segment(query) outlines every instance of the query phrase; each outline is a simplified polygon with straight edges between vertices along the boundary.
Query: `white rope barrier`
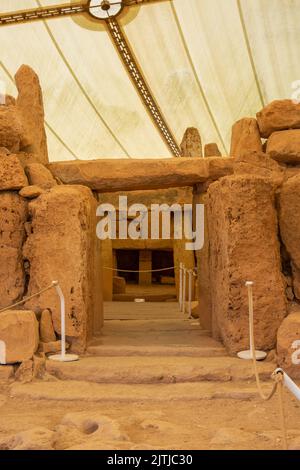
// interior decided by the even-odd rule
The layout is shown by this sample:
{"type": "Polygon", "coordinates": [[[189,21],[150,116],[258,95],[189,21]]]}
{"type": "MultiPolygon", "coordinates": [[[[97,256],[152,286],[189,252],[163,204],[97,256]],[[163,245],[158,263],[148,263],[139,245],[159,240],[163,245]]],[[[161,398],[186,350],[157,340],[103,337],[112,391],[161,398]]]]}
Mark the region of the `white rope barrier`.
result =
{"type": "Polygon", "coordinates": [[[148,270],[130,270],[114,268],[113,268],[105,266],[102,268],[104,269],[117,272],[137,273],[144,273],[157,272],[161,272],[171,270],[175,270],[180,269],[180,267],[174,266],[169,267],[165,268],[156,269],[148,270]]]}

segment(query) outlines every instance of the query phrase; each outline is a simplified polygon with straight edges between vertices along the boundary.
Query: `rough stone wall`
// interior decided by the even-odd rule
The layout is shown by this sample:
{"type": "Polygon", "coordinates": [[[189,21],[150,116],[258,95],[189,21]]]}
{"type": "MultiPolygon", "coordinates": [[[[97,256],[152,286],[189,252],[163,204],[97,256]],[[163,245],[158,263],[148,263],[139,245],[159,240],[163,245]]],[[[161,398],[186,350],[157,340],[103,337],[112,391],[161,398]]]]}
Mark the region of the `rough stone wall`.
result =
{"type": "Polygon", "coordinates": [[[197,294],[198,306],[197,310],[200,319],[200,323],[203,328],[212,331],[212,315],[211,292],[210,267],[209,264],[210,240],[209,234],[207,212],[207,193],[202,191],[200,187],[194,187],[193,203],[194,205],[199,204],[204,204],[205,208],[204,217],[204,244],[201,250],[196,250],[197,272],[197,294]]]}
{"type": "MultiPolygon", "coordinates": [[[[24,248],[24,256],[30,263],[30,279],[28,289],[29,295],[50,284],[52,280],[58,280],[65,295],[66,301],[66,333],[73,350],[79,352],[84,350],[87,339],[91,336],[95,324],[101,325],[101,321],[95,321],[95,316],[100,315],[98,294],[101,287],[100,270],[101,266],[95,255],[95,250],[98,244],[96,240],[96,223],[95,219],[96,207],[96,202],[90,190],[80,186],[57,186],[44,193],[29,204],[30,215],[32,220],[28,238],[24,248]]],[[[54,290],[49,290],[25,304],[37,312],[46,309],[51,311],[55,331],[60,334],[60,309],[58,297],[54,290]]]]}
{"type": "Polygon", "coordinates": [[[247,280],[255,281],[254,296],[254,310],[256,347],[265,350],[272,349],[276,343],[276,334],[279,326],[286,314],[286,303],[283,279],[281,272],[280,247],[277,235],[278,229],[274,198],[274,191],[272,183],[258,177],[245,175],[225,177],[210,186],[208,193],[208,217],[210,240],[210,274],[212,298],[212,325],[213,335],[222,339],[229,352],[234,353],[241,350],[249,348],[248,323],[248,310],[247,291],[244,285],[247,280]]]}
{"type": "Polygon", "coordinates": [[[279,216],[281,237],[291,261],[291,265],[293,277],[293,290],[297,299],[300,300],[300,251],[299,247],[300,235],[300,172],[298,175],[294,176],[286,181],[281,188],[279,200],[280,204],[279,216]]]}
{"type": "Polygon", "coordinates": [[[15,192],[9,191],[1,191],[0,194],[0,308],[3,308],[21,299],[25,289],[25,276],[23,268],[22,247],[25,237],[25,232],[24,225],[27,219],[27,202],[15,192]]]}

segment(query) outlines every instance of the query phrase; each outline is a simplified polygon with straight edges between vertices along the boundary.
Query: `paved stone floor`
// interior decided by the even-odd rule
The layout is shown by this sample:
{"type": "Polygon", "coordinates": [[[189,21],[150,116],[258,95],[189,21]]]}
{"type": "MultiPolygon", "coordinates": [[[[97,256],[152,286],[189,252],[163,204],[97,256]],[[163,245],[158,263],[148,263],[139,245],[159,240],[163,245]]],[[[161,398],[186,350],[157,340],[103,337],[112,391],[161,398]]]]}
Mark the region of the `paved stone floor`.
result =
{"type": "MultiPolygon", "coordinates": [[[[227,355],[222,345],[211,338],[208,332],[202,329],[197,320],[188,321],[179,311],[177,303],[171,302],[137,304],[125,302],[105,304],[105,324],[101,335],[93,339],[85,356],[75,363],[64,363],[46,362],[46,374],[43,379],[24,384],[0,377],[0,448],[81,449],[282,449],[282,440],[277,396],[267,403],[258,398],[250,363],[227,355]]],[[[290,448],[300,448],[300,411],[298,402],[285,393],[285,407],[290,448]]],[[[271,388],[270,374],[276,365],[270,361],[257,364],[266,390],[271,388]]]]}

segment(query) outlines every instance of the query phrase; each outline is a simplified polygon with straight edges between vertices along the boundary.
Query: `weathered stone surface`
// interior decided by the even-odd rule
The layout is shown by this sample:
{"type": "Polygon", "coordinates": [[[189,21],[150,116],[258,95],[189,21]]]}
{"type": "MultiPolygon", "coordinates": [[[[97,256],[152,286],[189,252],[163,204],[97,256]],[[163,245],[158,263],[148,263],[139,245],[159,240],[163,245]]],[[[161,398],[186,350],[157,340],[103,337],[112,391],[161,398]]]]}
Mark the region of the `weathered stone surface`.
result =
{"type": "Polygon", "coordinates": [[[258,152],[262,152],[262,144],[259,131],[258,126],[256,119],[252,118],[243,118],[235,123],[232,128],[231,147],[230,156],[235,157],[243,156],[246,153],[258,151],[258,152]]]}
{"type": "MultiPolygon", "coordinates": [[[[62,344],[60,340],[59,341],[45,342],[40,342],[39,347],[39,351],[40,351],[46,354],[51,353],[59,353],[61,352],[62,344]]],[[[67,342],[66,344],[66,348],[67,350],[70,346],[67,342]]]]}
{"type": "Polygon", "coordinates": [[[21,298],[24,292],[25,278],[23,269],[22,248],[23,242],[25,238],[25,233],[24,224],[27,219],[27,203],[17,193],[4,191],[0,193],[0,308],[3,308],[13,303],[21,298]]]}
{"type": "Polygon", "coordinates": [[[210,240],[210,274],[212,298],[212,330],[215,337],[221,337],[228,350],[232,353],[249,348],[248,311],[247,291],[245,285],[246,280],[254,281],[254,302],[255,334],[256,348],[266,350],[274,348],[277,330],[286,314],[286,303],[283,278],[281,272],[280,250],[277,235],[277,217],[275,207],[273,185],[261,178],[250,176],[232,176],[224,178],[210,186],[208,193],[208,217],[210,240]]]}
{"type": "Polygon", "coordinates": [[[27,186],[23,188],[19,191],[19,195],[24,198],[31,199],[37,198],[38,197],[45,192],[45,190],[38,186],[34,185],[30,186],[27,186]]]}
{"type": "Polygon", "coordinates": [[[125,278],[117,276],[114,276],[113,279],[113,293],[116,294],[125,294],[126,290],[126,282],[125,278]]]}
{"type": "Polygon", "coordinates": [[[51,173],[47,167],[40,163],[31,163],[26,166],[25,171],[28,177],[29,184],[39,186],[44,189],[49,189],[52,187],[58,185],[51,173]]]}
{"type": "Polygon", "coordinates": [[[278,186],[283,182],[285,175],[285,168],[281,166],[268,155],[262,152],[250,152],[243,155],[244,156],[237,157],[236,162],[234,166],[234,174],[241,175],[245,174],[257,176],[273,180],[278,186]]]}
{"type": "Polygon", "coordinates": [[[15,376],[16,380],[23,383],[28,383],[32,381],[33,379],[33,359],[29,359],[22,362],[16,371],[15,376]]]}
{"type": "Polygon", "coordinates": [[[290,130],[275,132],[270,136],[267,142],[267,151],[273,159],[279,162],[290,164],[300,164],[300,129],[296,129],[294,130],[290,130]]]}
{"type": "Polygon", "coordinates": [[[281,324],[277,336],[277,359],[278,363],[291,378],[300,379],[300,310],[288,315],[281,324]],[[296,364],[292,363],[296,361],[296,364]],[[294,342],[298,341],[298,343],[294,342]]]}
{"type": "Polygon", "coordinates": [[[257,115],[257,119],[261,136],[267,138],[274,132],[289,129],[300,129],[300,104],[296,104],[291,100],[276,100],[272,102],[261,110],[257,115]]]}
{"type": "Polygon", "coordinates": [[[182,155],[180,156],[185,157],[201,157],[203,156],[202,151],[202,144],[201,137],[197,128],[188,128],[185,132],[180,146],[182,155]]]}
{"type": "Polygon", "coordinates": [[[205,208],[204,217],[204,245],[201,250],[196,250],[197,269],[197,295],[198,305],[197,310],[202,328],[211,331],[212,329],[212,321],[211,286],[210,277],[209,254],[210,249],[209,232],[207,216],[207,193],[197,192],[197,186],[194,189],[194,197],[193,204],[204,204],[205,208]]]}
{"type": "Polygon", "coordinates": [[[0,365],[0,383],[6,382],[13,378],[14,374],[14,369],[12,365],[0,365]]]}
{"type": "Polygon", "coordinates": [[[22,117],[26,132],[30,145],[31,150],[37,157],[38,161],[45,164],[48,163],[48,159],[47,142],[44,124],[44,110],[42,94],[38,76],[29,66],[22,65],[19,69],[15,76],[15,81],[19,94],[16,103],[16,107],[19,111],[22,117]]]}
{"type": "Polygon", "coordinates": [[[34,312],[30,311],[16,311],[11,310],[0,313],[0,341],[4,341],[6,346],[6,363],[13,363],[22,362],[31,359],[38,346],[39,337],[38,328],[38,324],[34,312]]]}
{"type": "Polygon", "coordinates": [[[8,155],[0,154],[0,190],[18,190],[22,188],[28,184],[28,181],[20,162],[16,155],[8,155]]]}
{"type": "Polygon", "coordinates": [[[101,241],[101,257],[103,269],[102,278],[103,276],[103,301],[112,301],[113,289],[113,277],[114,273],[113,269],[114,267],[113,252],[113,245],[112,240],[108,238],[108,239],[101,241]],[[108,267],[110,269],[104,269],[108,267]]]}
{"type": "Polygon", "coordinates": [[[211,157],[220,156],[222,155],[219,149],[217,144],[215,143],[208,143],[210,144],[206,144],[204,148],[204,157],[211,157]]]}
{"type": "Polygon", "coordinates": [[[0,106],[0,147],[4,147],[13,153],[17,152],[28,143],[28,142],[24,136],[24,129],[17,108],[14,106],[0,106]]]}
{"type": "Polygon", "coordinates": [[[280,204],[279,217],[281,238],[290,257],[293,274],[293,284],[295,296],[300,300],[300,251],[299,247],[300,227],[300,174],[287,180],[282,186],[280,194],[280,204]]]}
{"type": "Polygon", "coordinates": [[[7,148],[3,147],[0,147],[0,155],[4,155],[6,156],[10,154],[10,152],[7,148]]]}
{"type": "MultiPolygon", "coordinates": [[[[54,280],[58,280],[65,296],[66,306],[66,333],[72,345],[73,350],[82,351],[85,347],[87,338],[92,335],[94,324],[94,316],[100,315],[101,304],[97,297],[101,285],[100,274],[99,250],[96,237],[96,201],[88,188],[77,186],[55,186],[29,204],[32,221],[32,231],[29,235],[24,248],[24,255],[30,264],[30,279],[28,289],[29,295],[48,285],[54,280]]],[[[52,289],[29,301],[28,305],[38,311],[50,309],[52,313],[52,319],[56,333],[61,333],[60,324],[60,303],[56,292],[52,289]]]]}
{"type": "Polygon", "coordinates": [[[8,437],[2,438],[0,441],[0,450],[54,450],[53,443],[52,445],[54,435],[55,433],[46,428],[42,427],[38,427],[31,429],[17,433],[8,437]]]}
{"type": "MultiPolygon", "coordinates": [[[[49,164],[48,167],[54,176],[59,178],[64,184],[83,184],[94,190],[101,192],[107,192],[141,190],[167,188],[185,186],[196,183],[205,181],[208,177],[208,164],[207,159],[193,158],[168,158],[164,159],[107,159],[101,160],[58,162],[49,164]]],[[[215,160],[221,160],[219,157],[215,160]]]]}
{"type": "Polygon", "coordinates": [[[42,311],[42,312],[40,320],[40,338],[41,342],[47,343],[56,341],[56,337],[53,325],[52,320],[51,312],[47,309],[46,309],[42,311]]]}

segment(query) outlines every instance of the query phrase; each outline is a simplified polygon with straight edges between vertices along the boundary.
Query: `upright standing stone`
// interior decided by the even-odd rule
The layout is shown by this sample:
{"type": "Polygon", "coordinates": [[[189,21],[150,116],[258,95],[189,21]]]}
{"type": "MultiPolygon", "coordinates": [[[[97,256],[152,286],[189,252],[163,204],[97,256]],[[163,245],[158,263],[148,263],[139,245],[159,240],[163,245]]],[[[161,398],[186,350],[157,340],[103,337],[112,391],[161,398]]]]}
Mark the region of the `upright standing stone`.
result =
{"type": "Polygon", "coordinates": [[[37,74],[28,66],[22,64],[15,76],[16,85],[19,93],[16,104],[16,106],[22,117],[22,121],[25,127],[27,137],[30,143],[30,150],[35,154],[38,161],[44,164],[48,163],[48,157],[47,142],[44,124],[44,108],[41,88],[37,74]]]}
{"type": "Polygon", "coordinates": [[[4,308],[22,298],[25,286],[25,276],[23,268],[22,247],[25,237],[25,232],[24,225],[27,219],[27,202],[16,193],[4,191],[0,193],[0,307],[4,308]]]}
{"type": "MultiPolygon", "coordinates": [[[[54,280],[58,280],[64,294],[66,303],[66,333],[74,351],[84,351],[87,340],[92,335],[95,324],[95,316],[100,315],[101,307],[96,299],[97,293],[101,288],[100,272],[101,264],[95,265],[98,259],[96,233],[96,202],[90,190],[80,186],[61,186],[54,187],[29,204],[32,221],[31,229],[24,248],[24,255],[30,262],[30,279],[28,289],[29,295],[48,285],[54,280]]],[[[47,309],[51,311],[54,328],[57,333],[61,334],[60,303],[56,291],[51,289],[28,302],[32,309],[38,311],[47,309]]]]}
{"type": "Polygon", "coordinates": [[[209,157],[222,156],[222,155],[219,149],[217,144],[215,143],[208,143],[210,144],[206,144],[204,148],[204,157],[209,157]]]}
{"type": "Polygon", "coordinates": [[[208,215],[210,242],[210,274],[212,298],[212,316],[214,336],[220,335],[228,350],[233,353],[249,348],[248,306],[246,281],[254,281],[254,320],[255,340],[257,349],[269,350],[275,347],[277,330],[286,314],[286,303],[283,279],[281,272],[280,248],[277,234],[278,230],[277,217],[274,199],[274,191],[272,182],[259,177],[244,175],[246,176],[228,176],[212,184],[208,191],[208,215]]]}
{"type": "Polygon", "coordinates": [[[205,206],[204,219],[204,244],[201,250],[196,250],[197,270],[197,292],[198,308],[197,308],[202,328],[212,331],[212,325],[211,286],[210,278],[209,255],[209,236],[207,218],[207,193],[201,190],[201,185],[199,185],[194,187],[193,200],[193,205],[202,204],[205,206]]]}
{"type": "Polygon", "coordinates": [[[300,228],[300,173],[287,180],[282,186],[280,194],[280,209],[279,214],[281,238],[290,257],[293,275],[293,282],[294,292],[297,299],[300,299],[300,250],[299,246],[300,228]]]}
{"type": "Polygon", "coordinates": [[[182,157],[201,157],[203,156],[202,151],[202,146],[201,137],[198,130],[195,128],[188,128],[185,132],[180,148],[181,148],[182,157]]]}
{"type": "Polygon", "coordinates": [[[152,283],[152,251],[150,250],[140,250],[139,253],[139,284],[142,285],[151,285],[152,283]]]}
{"type": "Polygon", "coordinates": [[[243,118],[235,123],[232,128],[231,147],[230,156],[235,157],[240,157],[250,152],[262,152],[262,144],[259,131],[258,125],[256,119],[252,118],[243,118]]]}

